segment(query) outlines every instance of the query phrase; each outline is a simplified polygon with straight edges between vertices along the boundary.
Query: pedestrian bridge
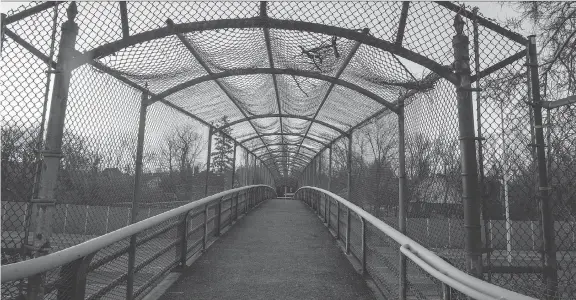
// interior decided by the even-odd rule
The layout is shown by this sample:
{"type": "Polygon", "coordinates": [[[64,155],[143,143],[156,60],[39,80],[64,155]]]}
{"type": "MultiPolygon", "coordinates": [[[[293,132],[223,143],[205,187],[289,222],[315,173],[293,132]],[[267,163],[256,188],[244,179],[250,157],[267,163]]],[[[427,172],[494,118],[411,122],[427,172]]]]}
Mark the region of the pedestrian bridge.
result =
{"type": "Polygon", "coordinates": [[[16,296],[21,288],[32,299],[121,299],[130,297],[141,299],[413,299],[460,299],[464,295],[476,299],[535,299],[502,288],[476,278],[458,269],[439,256],[353,204],[330,192],[315,187],[304,187],[298,190],[293,199],[276,199],[274,190],[270,186],[258,185],[226,191],[182,206],[72,247],[34,259],[2,266],[3,299],[9,299],[10,289],[16,296]],[[405,277],[401,276],[400,260],[407,260],[405,277]],[[40,279],[45,283],[39,286],[33,283],[40,279]],[[131,240],[135,240],[134,247],[130,247],[131,240]],[[32,295],[44,295],[37,298],[32,295]]]}
{"type": "Polygon", "coordinates": [[[245,2],[171,1],[67,2],[26,3],[1,17],[0,107],[2,154],[2,299],[96,299],[283,298],[486,299],[576,299],[576,161],[575,157],[576,117],[574,103],[541,97],[537,39],[533,36],[526,38],[483,16],[477,9],[448,2],[245,2]]]}

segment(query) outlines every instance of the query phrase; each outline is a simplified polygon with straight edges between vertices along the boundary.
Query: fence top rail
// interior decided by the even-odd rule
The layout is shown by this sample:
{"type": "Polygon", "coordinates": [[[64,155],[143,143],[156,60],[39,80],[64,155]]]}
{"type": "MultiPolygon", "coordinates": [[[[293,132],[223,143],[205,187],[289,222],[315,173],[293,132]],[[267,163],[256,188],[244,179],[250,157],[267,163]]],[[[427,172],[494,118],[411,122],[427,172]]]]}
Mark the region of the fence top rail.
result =
{"type": "Polygon", "coordinates": [[[315,187],[309,186],[304,186],[297,190],[295,194],[302,190],[308,189],[317,191],[329,196],[345,206],[389,237],[396,241],[400,247],[412,252],[412,253],[422,260],[414,263],[424,263],[423,267],[430,267],[449,278],[449,281],[439,276],[438,279],[458,290],[466,293],[472,289],[486,296],[481,299],[497,299],[502,300],[506,299],[523,300],[535,300],[537,299],[517,293],[487,282],[468,274],[453,266],[423,246],[379,219],[347,200],[329,191],[315,187]]]}
{"type": "Polygon", "coordinates": [[[149,218],[87,241],[85,242],[48,255],[16,263],[1,266],[1,282],[4,283],[29,277],[66,264],[86,256],[112,244],[157,225],[172,218],[183,214],[233,194],[261,187],[268,187],[274,192],[273,188],[267,185],[251,185],[221,192],[201,199],[149,218]]]}

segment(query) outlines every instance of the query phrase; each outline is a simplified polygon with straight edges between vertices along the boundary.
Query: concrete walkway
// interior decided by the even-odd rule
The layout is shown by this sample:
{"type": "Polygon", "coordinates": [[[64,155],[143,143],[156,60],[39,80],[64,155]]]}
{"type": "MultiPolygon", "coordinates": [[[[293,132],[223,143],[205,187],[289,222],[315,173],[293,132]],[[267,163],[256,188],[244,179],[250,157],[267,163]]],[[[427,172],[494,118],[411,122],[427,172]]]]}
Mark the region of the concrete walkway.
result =
{"type": "Polygon", "coordinates": [[[161,298],[165,300],[182,299],[375,299],[365,282],[352,266],[338,247],[334,239],[313,212],[300,201],[275,199],[265,202],[241,220],[212,245],[208,251],[186,270],[179,280],[171,286],[161,298]]]}

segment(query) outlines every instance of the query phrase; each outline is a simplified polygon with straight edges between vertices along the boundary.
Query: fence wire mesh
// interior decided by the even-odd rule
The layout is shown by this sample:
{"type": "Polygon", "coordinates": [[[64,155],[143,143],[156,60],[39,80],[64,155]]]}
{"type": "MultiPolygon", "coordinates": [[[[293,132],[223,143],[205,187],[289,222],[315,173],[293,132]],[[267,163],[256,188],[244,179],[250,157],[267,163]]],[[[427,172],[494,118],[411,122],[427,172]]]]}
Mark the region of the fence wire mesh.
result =
{"type": "MultiPolygon", "coordinates": [[[[444,67],[453,63],[452,35],[456,4],[410,2],[404,31],[398,28],[404,4],[391,2],[350,3],[269,2],[266,7],[267,16],[274,20],[295,20],[285,28],[199,28],[177,34],[162,34],[169,18],[176,24],[259,17],[262,4],[255,2],[162,2],[126,3],[127,22],[123,25],[120,4],[79,2],[74,22],[80,27],[74,48],[80,53],[98,49],[104,54],[73,70],[68,98],[53,220],[52,251],[63,249],[178,206],[231,188],[256,184],[275,185],[280,195],[305,185],[318,186],[350,200],[397,229],[399,225],[399,128],[397,115],[389,107],[405,102],[407,235],[465,271],[466,259],[456,89],[450,81],[429,70],[430,64],[419,67],[407,58],[419,55],[444,67]],[[402,55],[334,33],[303,29],[300,22],[317,23],[355,31],[368,30],[365,36],[390,43],[399,42],[410,55],[402,55]],[[146,114],[140,194],[133,208],[140,104],[143,93],[150,99],[146,114]],[[114,48],[123,38],[155,31],[151,38],[114,48]],[[306,72],[347,81],[347,87],[312,76],[303,76],[306,72]],[[249,73],[258,68],[289,69],[292,73],[249,73]],[[210,128],[226,128],[211,135],[210,128]],[[230,71],[217,79],[207,77],[230,71]],[[370,97],[352,85],[370,92],[370,97]]],[[[480,90],[473,93],[482,218],[484,279],[510,289],[543,299],[550,293],[543,279],[542,213],[539,207],[534,115],[525,63],[522,57],[493,71],[474,83],[480,90]]],[[[30,202],[36,196],[45,131],[54,81],[62,31],[70,3],[62,2],[4,25],[1,59],[2,175],[2,264],[28,259],[24,246],[35,229],[36,207],[30,202]]],[[[546,154],[558,265],[558,298],[575,298],[576,218],[575,112],[573,104],[544,112],[546,154]]],[[[472,75],[476,76],[527,47],[498,31],[466,18],[464,32],[470,39],[472,75]]],[[[386,290],[398,291],[397,282],[386,279],[397,266],[398,248],[379,255],[380,243],[369,254],[374,264],[384,261],[391,270],[378,280],[386,290]]],[[[411,296],[428,299],[424,291],[438,282],[428,281],[422,268],[410,265],[408,278],[411,296]]],[[[143,249],[166,246],[170,231],[146,243],[143,249]]],[[[346,212],[331,206],[331,223],[345,225],[346,212]]],[[[137,274],[138,280],[158,279],[142,268],[137,274]]],[[[8,13],[11,17],[41,3],[31,3],[8,13]]],[[[106,293],[125,295],[118,287],[106,293]]],[[[169,266],[169,259],[157,265],[169,266]]]]}

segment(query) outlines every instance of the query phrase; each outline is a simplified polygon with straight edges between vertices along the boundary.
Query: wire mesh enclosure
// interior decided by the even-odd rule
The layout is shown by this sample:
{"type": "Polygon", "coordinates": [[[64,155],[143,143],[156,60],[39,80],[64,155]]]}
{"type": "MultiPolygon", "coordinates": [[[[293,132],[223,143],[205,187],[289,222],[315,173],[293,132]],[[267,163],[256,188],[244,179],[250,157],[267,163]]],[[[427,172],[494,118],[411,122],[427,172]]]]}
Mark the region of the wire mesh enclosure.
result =
{"type": "MultiPolygon", "coordinates": [[[[527,39],[484,18],[479,12],[448,2],[273,2],[48,2],[27,4],[3,16],[0,76],[2,131],[2,260],[4,265],[61,250],[195,200],[237,187],[264,184],[295,192],[300,186],[316,186],[348,199],[465,271],[513,291],[543,299],[571,299],[576,297],[576,187],[576,120],[574,104],[543,110],[534,38],[527,39]]],[[[398,292],[396,277],[406,278],[410,296],[427,300],[426,285],[417,281],[426,272],[415,264],[398,265],[399,249],[387,253],[369,253],[371,261],[384,262],[391,273],[376,279],[380,289],[398,292]]],[[[122,298],[127,293],[142,298],[143,288],[134,293],[115,287],[98,296],[122,298]]],[[[345,222],[338,211],[333,222],[345,222]]],[[[126,240],[121,248],[139,242],[126,240]]],[[[390,241],[374,240],[378,247],[390,241]]],[[[160,237],[149,242],[165,243],[160,237]]]]}

